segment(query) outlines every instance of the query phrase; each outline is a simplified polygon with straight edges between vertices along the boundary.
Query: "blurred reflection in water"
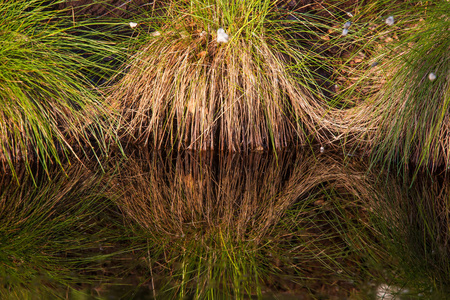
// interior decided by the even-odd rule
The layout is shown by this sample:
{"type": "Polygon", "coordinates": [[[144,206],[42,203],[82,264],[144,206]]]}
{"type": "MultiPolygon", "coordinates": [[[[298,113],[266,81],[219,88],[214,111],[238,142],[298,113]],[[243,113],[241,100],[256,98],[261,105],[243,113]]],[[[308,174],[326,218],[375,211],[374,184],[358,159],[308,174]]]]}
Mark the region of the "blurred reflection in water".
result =
{"type": "Polygon", "coordinates": [[[88,165],[67,167],[67,175],[55,173],[52,182],[42,178],[35,188],[29,180],[23,179],[20,188],[4,181],[0,203],[1,252],[0,262],[3,266],[1,298],[21,299],[22,290],[35,294],[47,292],[62,298],[78,299],[83,291],[85,300],[92,296],[110,299],[218,298],[222,299],[254,297],[268,299],[361,298],[379,298],[442,295],[448,285],[448,229],[449,182],[444,178],[421,176],[411,188],[408,178],[399,178],[374,170],[368,171],[364,163],[357,159],[343,162],[342,157],[328,152],[314,156],[311,152],[291,151],[274,154],[260,153],[241,154],[189,153],[166,155],[154,152],[140,154],[123,161],[105,163],[107,173],[93,172],[96,167],[88,165]]]}
{"type": "MultiPolygon", "coordinates": [[[[237,154],[223,155],[189,153],[164,157],[158,153],[150,153],[140,159],[130,160],[113,180],[112,195],[119,195],[117,203],[135,228],[134,234],[146,239],[146,253],[142,255],[141,267],[148,271],[148,285],[160,294],[166,289],[172,297],[227,297],[239,295],[263,295],[286,292],[305,295],[347,297],[372,290],[376,293],[377,284],[389,279],[387,273],[399,260],[387,252],[386,242],[391,243],[391,231],[384,229],[395,224],[385,217],[394,211],[386,211],[393,192],[397,196],[396,201],[401,202],[408,193],[396,182],[389,180],[390,190],[384,188],[385,179],[373,172],[369,173],[363,163],[356,161],[343,163],[341,157],[328,154],[315,157],[308,153],[284,152],[277,155],[253,153],[247,155],[237,154]]],[[[400,244],[405,245],[404,235],[396,236],[400,244]]]]}
{"type": "Polygon", "coordinates": [[[48,176],[37,173],[32,177],[18,174],[18,181],[8,176],[3,176],[0,181],[0,299],[52,299],[72,295],[75,290],[86,289],[96,287],[107,277],[108,255],[115,246],[112,242],[119,232],[114,231],[115,221],[110,217],[115,208],[111,202],[102,196],[101,176],[90,171],[80,164],[64,166],[68,173],[63,174],[58,166],[51,174],[52,181],[48,176]]]}

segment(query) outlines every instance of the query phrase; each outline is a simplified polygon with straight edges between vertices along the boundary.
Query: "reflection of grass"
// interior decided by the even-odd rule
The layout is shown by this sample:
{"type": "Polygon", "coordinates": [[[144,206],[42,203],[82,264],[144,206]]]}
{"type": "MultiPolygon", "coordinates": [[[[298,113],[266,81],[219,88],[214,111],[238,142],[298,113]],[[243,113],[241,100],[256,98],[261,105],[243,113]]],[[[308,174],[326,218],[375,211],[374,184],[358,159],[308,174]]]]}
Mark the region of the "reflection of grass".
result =
{"type": "Polygon", "coordinates": [[[337,161],[322,157],[318,163],[301,155],[297,156],[287,153],[279,153],[279,160],[259,155],[220,157],[217,165],[213,164],[214,157],[207,154],[200,156],[188,154],[167,160],[160,160],[157,156],[149,161],[130,162],[129,171],[122,170],[116,180],[112,180],[111,193],[122,195],[117,199],[118,204],[133,223],[138,225],[134,235],[146,241],[147,252],[141,255],[145,256],[149,282],[156,287],[166,286],[154,292],[164,295],[168,293],[174,297],[212,298],[217,297],[242,297],[282,291],[319,295],[321,291],[349,296],[350,290],[357,290],[359,282],[349,283],[356,276],[367,279],[377,275],[377,271],[370,269],[371,275],[363,270],[368,261],[380,261],[386,254],[378,245],[363,201],[374,193],[363,174],[352,168],[346,169],[337,161]],[[334,289],[332,282],[340,285],[340,290],[334,289]]]}
{"type": "Polygon", "coordinates": [[[105,225],[113,226],[107,215],[101,213],[107,208],[101,197],[92,193],[102,191],[98,186],[98,177],[86,170],[81,166],[75,166],[67,169],[70,180],[62,173],[53,177],[52,182],[45,179],[36,183],[28,175],[20,178],[21,186],[17,186],[15,180],[9,181],[6,177],[1,185],[0,204],[0,282],[0,299],[43,299],[59,297],[67,293],[70,289],[80,287],[101,281],[103,277],[101,265],[108,257],[108,249],[116,234],[108,229],[105,225]]]}
{"type": "Polygon", "coordinates": [[[110,119],[111,115],[100,105],[99,94],[89,81],[90,77],[101,74],[93,74],[93,70],[101,70],[99,59],[111,54],[111,48],[101,41],[71,34],[72,22],[67,22],[48,7],[47,1],[37,0],[25,1],[3,1],[0,7],[2,17],[0,33],[0,58],[2,62],[0,69],[0,162],[14,171],[20,161],[39,161],[45,170],[51,162],[61,163],[61,159],[80,149],[91,149],[98,154],[106,150],[106,137],[107,131],[102,120],[103,117],[110,119]]]}
{"type": "Polygon", "coordinates": [[[416,179],[417,183],[411,186],[406,183],[395,183],[385,187],[378,201],[372,204],[377,216],[384,221],[377,223],[380,227],[382,241],[391,255],[395,258],[396,268],[389,280],[393,285],[413,287],[426,295],[430,294],[438,299],[441,292],[448,294],[450,266],[449,254],[450,232],[450,187],[448,180],[440,181],[423,173],[416,179]]]}
{"type": "MultiPolygon", "coordinates": [[[[8,278],[5,290],[0,289],[0,296],[23,295],[33,290],[40,295],[59,294],[69,283],[84,283],[81,288],[97,282],[107,274],[124,275],[130,283],[143,274],[144,286],[154,287],[156,297],[230,298],[261,297],[271,293],[308,294],[314,297],[365,297],[364,282],[385,283],[399,287],[406,286],[414,291],[430,286],[441,288],[447,286],[448,262],[448,184],[419,179],[422,185],[404,189],[394,180],[387,188],[370,175],[360,171],[356,161],[344,166],[331,155],[308,158],[298,153],[278,153],[278,160],[268,154],[216,156],[204,153],[162,158],[159,154],[139,160],[130,159],[117,174],[107,173],[105,185],[99,186],[98,177],[81,167],[68,168],[69,178],[56,176],[53,182],[38,179],[35,188],[31,180],[20,178],[22,186],[4,184],[0,198],[0,262],[3,266],[0,276],[8,278]],[[111,214],[103,213],[107,207],[102,195],[113,198],[124,214],[126,222],[121,225],[110,221],[111,214]],[[123,249],[121,253],[112,253],[114,249],[123,249]]],[[[107,285],[99,284],[98,295],[108,295],[110,290],[107,285]]]]}
{"type": "Polygon", "coordinates": [[[306,143],[312,138],[323,139],[322,119],[326,111],[325,105],[317,80],[316,70],[326,63],[316,45],[319,33],[328,27],[312,15],[285,11],[269,0],[241,0],[232,2],[216,0],[208,1],[191,1],[172,1],[164,11],[148,19],[151,28],[159,30],[149,34],[140,28],[148,25],[142,21],[136,29],[136,53],[129,65],[125,66],[127,72],[112,90],[110,99],[115,103],[119,102],[128,124],[127,134],[158,148],[173,148],[244,150],[251,149],[282,148],[294,142],[306,143]],[[228,43],[217,43],[217,31],[221,27],[230,37],[228,43]]]}

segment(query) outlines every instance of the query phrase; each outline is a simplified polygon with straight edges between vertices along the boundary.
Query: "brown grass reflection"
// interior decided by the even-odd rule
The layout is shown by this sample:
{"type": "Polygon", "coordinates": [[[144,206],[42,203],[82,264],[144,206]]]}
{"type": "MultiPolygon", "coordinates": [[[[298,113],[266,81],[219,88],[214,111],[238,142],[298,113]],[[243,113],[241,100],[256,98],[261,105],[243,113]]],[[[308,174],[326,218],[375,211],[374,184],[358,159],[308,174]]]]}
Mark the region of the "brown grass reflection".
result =
{"type": "Polygon", "coordinates": [[[148,251],[143,258],[153,285],[169,282],[170,290],[179,296],[188,295],[195,296],[260,294],[266,291],[290,291],[314,293],[334,293],[344,296],[355,291],[357,283],[348,280],[357,274],[364,277],[363,256],[382,257],[383,251],[376,243],[375,230],[370,224],[365,204],[375,193],[367,175],[362,171],[358,163],[343,163],[341,158],[331,154],[315,156],[308,153],[290,151],[273,154],[261,153],[218,155],[210,153],[186,153],[165,157],[159,153],[147,154],[140,158],[130,159],[127,167],[122,169],[112,181],[113,185],[112,193],[117,196],[117,202],[132,224],[137,225],[135,232],[146,237],[148,251]]]}

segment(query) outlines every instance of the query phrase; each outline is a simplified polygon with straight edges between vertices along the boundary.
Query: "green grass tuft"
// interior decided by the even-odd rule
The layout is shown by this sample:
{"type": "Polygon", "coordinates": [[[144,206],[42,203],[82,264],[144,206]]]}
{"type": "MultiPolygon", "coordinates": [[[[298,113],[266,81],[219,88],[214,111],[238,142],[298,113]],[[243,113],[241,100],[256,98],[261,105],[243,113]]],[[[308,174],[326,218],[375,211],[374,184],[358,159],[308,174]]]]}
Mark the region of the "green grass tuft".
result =
{"type": "Polygon", "coordinates": [[[108,66],[102,67],[100,60],[114,53],[113,47],[105,42],[82,36],[72,18],[68,19],[50,8],[50,4],[37,0],[29,1],[2,1],[0,8],[1,19],[0,39],[2,46],[0,50],[0,59],[2,63],[0,67],[0,162],[4,168],[9,169],[14,173],[22,162],[28,167],[33,160],[48,170],[50,164],[56,163],[62,166],[62,161],[76,153],[83,155],[91,152],[97,156],[107,152],[108,145],[108,137],[115,137],[110,122],[114,120],[112,111],[106,108],[101,94],[95,86],[93,81],[95,76],[100,78],[108,73],[108,66]]]}
{"type": "MultiPolygon", "coordinates": [[[[439,167],[448,167],[450,162],[449,117],[450,91],[450,37],[449,33],[450,19],[446,16],[450,8],[449,1],[435,1],[424,3],[415,0],[378,7],[374,1],[375,8],[380,9],[379,15],[369,13],[365,18],[369,25],[359,33],[367,44],[355,47],[354,56],[361,54],[365,58],[359,66],[342,67],[343,74],[353,72],[356,76],[342,93],[341,98],[356,98],[350,109],[343,112],[342,132],[346,131],[348,142],[347,146],[351,144],[370,153],[374,163],[381,162],[390,169],[400,165],[406,166],[413,162],[417,168],[428,167],[433,170],[439,167]],[[385,18],[390,15],[394,16],[395,23],[390,26],[385,23],[385,18]]],[[[352,56],[347,63],[355,60],[352,56]]]]}

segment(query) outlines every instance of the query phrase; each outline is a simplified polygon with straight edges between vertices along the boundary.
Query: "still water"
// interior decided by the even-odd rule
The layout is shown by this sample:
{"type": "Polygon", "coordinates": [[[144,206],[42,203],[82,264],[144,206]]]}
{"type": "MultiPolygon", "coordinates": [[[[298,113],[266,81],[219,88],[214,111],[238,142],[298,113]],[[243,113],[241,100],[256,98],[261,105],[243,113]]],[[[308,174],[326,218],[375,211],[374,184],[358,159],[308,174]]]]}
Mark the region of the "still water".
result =
{"type": "Polygon", "coordinates": [[[11,176],[3,175],[0,182],[0,299],[441,299],[450,298],[449,223],[450,184],[446,174],[432,175],[418,174],[414,181],[404,172],[386,172],[375,167],[369,168],[363,159],[325,152],[298,150],[276,153],[225,154],[221,153],[164,153],[138,151],[125,160],[119,155],[99,165],[91,162],[79,162],[46,172],[37,169],[34,177],[18,174],[20,185],[11,176]]]}

